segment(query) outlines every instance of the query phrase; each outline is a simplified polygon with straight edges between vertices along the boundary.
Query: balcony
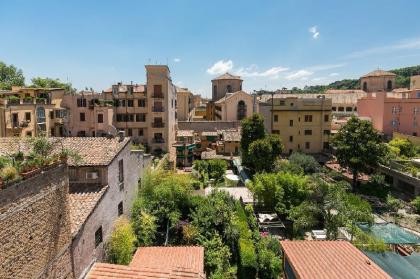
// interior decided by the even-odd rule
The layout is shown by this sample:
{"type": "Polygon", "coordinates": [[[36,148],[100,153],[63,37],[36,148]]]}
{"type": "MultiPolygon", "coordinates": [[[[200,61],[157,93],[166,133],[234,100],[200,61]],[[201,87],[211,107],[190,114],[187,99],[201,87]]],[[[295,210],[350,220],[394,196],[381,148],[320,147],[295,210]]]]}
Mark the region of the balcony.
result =
{"type": "Polygon", "coordinates": [[[165,126],[163,122],[153,122],[152,125],[153,128],[164,128],[165,126]]]}
{"type": "Polygon", "coordinates": [[[152,98],[161,99],[165,98],[164,97],[164,94],[162,93],[153,93],[152,96],[152,98]]]}
{"type": "Polygon", "coordinates": [[[162,138],[153,138],[152,141],[154,143],[163,143],[166,141],[162,138]]]}
{"type": "Polygon", "coordinates": [[[164,112],[164,108],[162,107],[157,107],[153,106],[152,109],[153,112],[164,112]]]}

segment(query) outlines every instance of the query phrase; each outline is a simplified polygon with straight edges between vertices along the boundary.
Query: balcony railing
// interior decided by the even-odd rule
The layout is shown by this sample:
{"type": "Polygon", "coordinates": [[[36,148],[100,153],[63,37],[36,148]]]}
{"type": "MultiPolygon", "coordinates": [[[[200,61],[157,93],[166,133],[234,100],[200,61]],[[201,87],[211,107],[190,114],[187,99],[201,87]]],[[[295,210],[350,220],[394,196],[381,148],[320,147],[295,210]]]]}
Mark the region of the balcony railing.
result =
{"type": "Polygon", "coordinates": [[[153,98],[163,99],[164,98],[164,94],[162,93],[153,93],[152,95],[152,99],[153,98]]]}
{"type": "Polygon", "coordinates": [[[153,128],[164,128],[165,126],[163,122],[153,122],[152,125],[153,128]]]}
{"type": "Polygon", "coordinates": [[[164,112],[164,108],[162,107],[157,107],[153,106],[152,109],[153,112],[164,112]]]}
{"type": "Polygon", "coordinates": [[[153,143],[163,143],[166,141],[162,138],[153,138],[152,142],[153,140],[153,143]]]}

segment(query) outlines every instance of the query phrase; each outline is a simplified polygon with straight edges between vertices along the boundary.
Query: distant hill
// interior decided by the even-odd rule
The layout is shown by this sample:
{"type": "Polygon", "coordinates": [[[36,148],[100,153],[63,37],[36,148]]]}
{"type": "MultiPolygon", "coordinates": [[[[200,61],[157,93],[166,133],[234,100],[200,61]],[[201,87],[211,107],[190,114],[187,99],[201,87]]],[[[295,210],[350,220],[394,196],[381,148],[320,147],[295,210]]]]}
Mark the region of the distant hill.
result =
{"type": "MultiPolygon", "coordinates": [[[[360,89],[359,79],[344,79],[337,81],[333,82],[327,85],[320,85],[306,86],[302,89],[295,87],[290,89],[291,93],[322,93],[329,89],[360,89]]],[[[396,88],[409,88],[410,84],[410,77],[415,74],[420,74],[420,65],[416,65],[418,66],[407,67],[391,70],[388,71],[397,74],[396,81],[396,88]]],[[[263,94],[272,93],[267,91],[262,90],[256,92],[259,94],[263,94]]]]}

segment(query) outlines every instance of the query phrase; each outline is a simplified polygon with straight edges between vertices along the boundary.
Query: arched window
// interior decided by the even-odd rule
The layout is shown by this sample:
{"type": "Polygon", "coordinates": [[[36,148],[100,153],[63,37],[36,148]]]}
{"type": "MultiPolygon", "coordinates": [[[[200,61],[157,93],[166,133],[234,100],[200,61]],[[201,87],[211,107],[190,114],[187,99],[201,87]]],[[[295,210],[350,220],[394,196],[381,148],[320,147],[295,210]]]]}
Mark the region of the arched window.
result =
{"type": "Polygon", "coordinates": [[[214,101],[217,97],[217,85],[214,85],[213,88],[213,99],[214,101]]]}
{"type": "Polygon", "coordinates": [[[367,91],[367,82],[363,82],[363,91],[367,91]]]}
{"type": "Polygon", "coordinates": [[[227,93],[232,93],[232,89],[231,85],[227,85],[227,93]]]}
{"type": "Polygon", "coordinates": [[[244,119],[246,117],[247,111],[246,105],[244,101],[242,100],[241,99],[238,103],[237,108],[237,119],[240,120],[244,119]]]}
{"type": "Polygon", "coordinates": [[[388,80],[387,85],[387,89],[388,91],[392,91],[392,81],[390,80],[388,80]]]}

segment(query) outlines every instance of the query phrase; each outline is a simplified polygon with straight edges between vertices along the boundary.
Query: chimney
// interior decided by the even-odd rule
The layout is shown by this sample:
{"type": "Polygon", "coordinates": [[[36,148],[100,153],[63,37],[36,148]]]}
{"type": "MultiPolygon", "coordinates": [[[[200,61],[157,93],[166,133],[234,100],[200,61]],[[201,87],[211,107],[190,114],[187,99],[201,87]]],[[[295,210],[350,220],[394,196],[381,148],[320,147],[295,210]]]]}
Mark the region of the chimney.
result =
{"type": "Polygon", "coordinates": [[[120,131],[118,132],[119,142],[122,142],[124,140],[125,136],[125,131],[120,131]]]}

